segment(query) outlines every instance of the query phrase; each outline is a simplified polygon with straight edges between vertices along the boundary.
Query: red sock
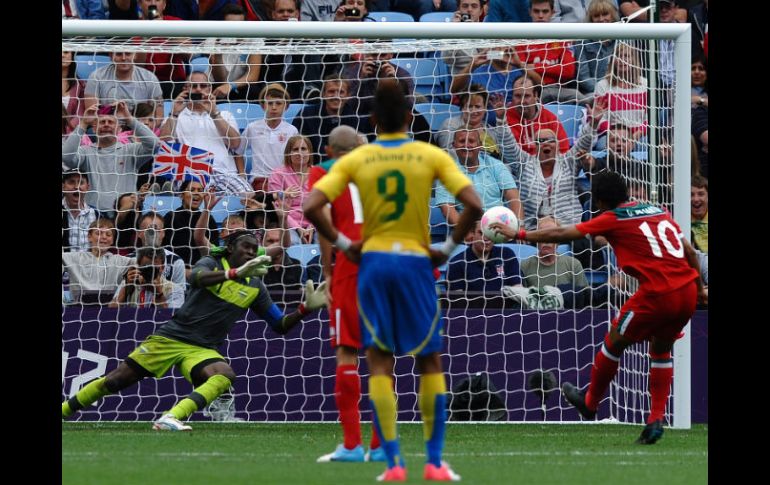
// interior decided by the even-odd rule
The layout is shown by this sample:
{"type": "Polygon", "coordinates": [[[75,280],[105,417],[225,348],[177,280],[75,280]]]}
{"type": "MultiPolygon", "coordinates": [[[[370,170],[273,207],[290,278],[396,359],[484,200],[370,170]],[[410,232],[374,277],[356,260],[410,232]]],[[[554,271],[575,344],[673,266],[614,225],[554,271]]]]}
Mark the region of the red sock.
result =
{"type": "Polygon", "coordinates": [[[670,353],[660,354],[653,354],[651,351],[650,355],[651,365],[649,383],[649,390],[651,397],[651,407],[650,414],[647,420],[648,424],[654,421],[663,419],[665,411],[665,407],[669,397],[670,389],[673,378],[673,361],[670,353]]]}
{"type": "Polygon", "coordinates": [[[360,424],[359,402],[361,393],[360,379],[355,365],[339,365],[336,370],[335,389],[335,399],[339,414],[344,436],[344,447],[351,450],[362,443],[360,424]]]}
{"type": "Polygon", "coordinates": [[[591,376],[589,387],[585,397],[585,401],[588,408],[592,410],[597,410],[600,401],[617,372],[620,358],[609,350],[611,348],[608,344],[608,336],[599,352],[597,353],[592,367],[591,376]]]}

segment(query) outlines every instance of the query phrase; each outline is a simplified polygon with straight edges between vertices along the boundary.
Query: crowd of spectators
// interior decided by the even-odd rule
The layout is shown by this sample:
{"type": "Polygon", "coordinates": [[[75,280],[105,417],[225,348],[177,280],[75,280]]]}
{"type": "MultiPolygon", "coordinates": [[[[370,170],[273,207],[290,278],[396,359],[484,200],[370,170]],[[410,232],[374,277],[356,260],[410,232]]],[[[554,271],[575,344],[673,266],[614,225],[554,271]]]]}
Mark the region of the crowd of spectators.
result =
{"type": "MultiPolygon", "coordinates": [[[[290,246],[318,243],[316,233],[301,211],[310,167],[323,161],[331,129],[347,124],[371,142],[377,137],[368,115],[372,96],[381,80],[395,78],[413,104],[431,102],[430,95],[416,92],[414,74],[399,64],[396,50],[357,54],[296,54],[288,48],[284,54],[205,54],[204,69],[190,67],[199,54],[110,52],[109,62],[80,79],[75,52],[62,52],[62,270],[67,302],[178,308],[184,300],[186,274],[199,258],[217,250],[221,236],[242,228],[254,230],[275,261],[264,281],[271,291],[299,290],[304,279],[303,263],[290,256],[290,246]],[[207,184],[200,179],[173,183],[153,175],[153,155],[161,143],[180,143],[213,153],[213,170],[207,184]],[[226,109],[232,101],[260,105],[264,116],[240,125],[235,113],[226,109]],[[220,218],[213,209],[225,203],[238,203],[242,210],[220,218]],[[162,210],[148,200],[179,198],[162,210]],[[300,111],[287,119],[291,104],[302,104],[300,111]]],[[[605,39],[522,44],[495,49],[469,48],[444,50],[429,58],[445,63],[450,79],[433,101],[454,103],[460,110],[436,128],[415,107],[411,129],[413,136],[447,150],[473,182],[485,207],[508,206],[528,228],[575,223],[595,215],[590,196],[590,176],[605,169],[625,174],[637,199],[646,200],[652,190],[648,159],[650,125],[662,125],[659,157],[670,164],[672,55],[671,46],[661,41],[659,79],[661,109],[656,120],[649,119],[647,53],[636,44],[605,39]],[[566,103],[584,108],[579,131],[569,133],[549,103],[566,103]]],[[[647,22],[646,0],[221,0],[210,2],[171,0],[62,0],[62,18],[89,19],[370,22],[379,21],[375,12],[404,12],[418,21],[425,13],[446,12],[448,22],[615,22],[632,15],[631,22],[647,22]]],[[[602,265],[579,255],[603,244],[587,238],[571,246],[573,255],[556,253],[556,245],[540,244],[535,255],[519,262],[510,247],[492,244],[477,228],[468,235],[467,249],[450,260],[445,276],[449,291],[501,292],[531,306],[532,295],[558,296],[561,305],[578,308],[588,304],[586,272],[602,265]]],[[[708,0],[660,0],[659,21],[693,23],[692,94],[692,240],[704,259],[708,252],[708,0]]],[[[456,222],[463,208],[438,184],[432,203],[450,226],[456,222]]],[[[265,41],[273,46],[291,46],[288,40],[265,41]]]]}

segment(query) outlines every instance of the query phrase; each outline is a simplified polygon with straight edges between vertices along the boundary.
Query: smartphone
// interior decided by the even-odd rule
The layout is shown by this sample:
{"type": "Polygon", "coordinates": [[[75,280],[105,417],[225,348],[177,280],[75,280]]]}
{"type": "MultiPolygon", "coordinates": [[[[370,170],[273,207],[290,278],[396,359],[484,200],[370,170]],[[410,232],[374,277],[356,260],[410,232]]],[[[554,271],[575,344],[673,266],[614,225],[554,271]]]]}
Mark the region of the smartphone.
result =
{"type": "Polygon", "coordinates": [[[97,110],[97,114],[100,115],[112,115],[115,113],[115,109],[116,109],[114,105],[101,105],[97,110]]]}
{"type": "Polygon", "coordinates": [[[503,58],[503,52],[499,50],[491,50],[493,51],[488,51],[486,55],[488,59],[497,60],[498,60],[503,58]]]}
{"type": "Polygon", "coordinates": [[[461,16],[461,20],[462,22],[466,22],[471,20],[471,15],[467,13],[462,13],[461,16]]]}
{"type": "Polygon", "coordinates": [[[355,8],[346,8],[344,11],[344,15],[347,17],[360,17],[361,13],[360,9],[353,7],[355,8]]]}
{"type": "Polygon", "coordinates": [[[194,92],[189,94],[189,99],[192,101],[199,101],[203,99],[203,93],[196,93],[194,92]]]}

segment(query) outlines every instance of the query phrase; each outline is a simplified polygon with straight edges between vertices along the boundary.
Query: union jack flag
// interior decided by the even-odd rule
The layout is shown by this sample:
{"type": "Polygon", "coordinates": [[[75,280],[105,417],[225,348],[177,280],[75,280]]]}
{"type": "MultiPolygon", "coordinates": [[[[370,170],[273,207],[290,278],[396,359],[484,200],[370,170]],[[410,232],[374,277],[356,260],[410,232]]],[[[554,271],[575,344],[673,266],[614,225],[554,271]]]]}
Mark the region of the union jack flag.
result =
{"type": "Polygon", "coordinates": [[[153,174],[158,177],[183,182],[189,180],[199,182],[206,188],[212,172],[214,153],[180,143],[169,143],[161,141],[155,153],[153,167],[153,174]]]}

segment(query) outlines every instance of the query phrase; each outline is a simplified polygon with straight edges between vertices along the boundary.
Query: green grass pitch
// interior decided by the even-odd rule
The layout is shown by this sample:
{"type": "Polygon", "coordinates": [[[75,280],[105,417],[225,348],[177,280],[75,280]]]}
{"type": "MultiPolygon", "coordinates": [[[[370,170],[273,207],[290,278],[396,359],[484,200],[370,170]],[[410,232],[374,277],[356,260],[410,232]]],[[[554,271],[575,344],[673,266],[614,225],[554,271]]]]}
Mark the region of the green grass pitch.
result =
{"type": "MultiPolygon", "coordinates": [[[[66,423],[62,425],[62,483],[74,485],[156,485],[321,484],[337,485],[376,483],[375,476],[384,470],[384,463],[315,463],[316,457],[332,451],[342,439],[339,424],[290,424],[193,422],[194,431],[185,433],[152,431],[149,423],[66,423]]],[[[691,430],[666,429],[663,438],[655,445],[634,445],[642,426],[613,425],[463,424],[448,423],[445,458],[468,484],[645,484],[704,484],[708,482],[708,425],[694,425],[691,430]]],[[[399,424],[402,452],[406,459],[409,482],[421,482],[424,453],[421,424],[399,424]]],[[[371,430],[368,424],[364,428],[365,443],[371,430]]]]}

